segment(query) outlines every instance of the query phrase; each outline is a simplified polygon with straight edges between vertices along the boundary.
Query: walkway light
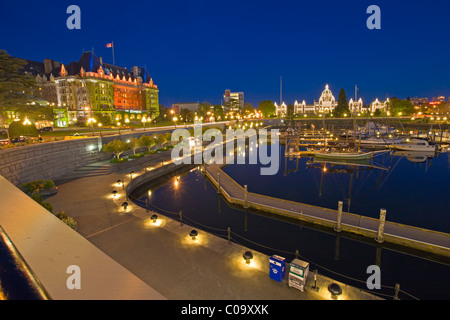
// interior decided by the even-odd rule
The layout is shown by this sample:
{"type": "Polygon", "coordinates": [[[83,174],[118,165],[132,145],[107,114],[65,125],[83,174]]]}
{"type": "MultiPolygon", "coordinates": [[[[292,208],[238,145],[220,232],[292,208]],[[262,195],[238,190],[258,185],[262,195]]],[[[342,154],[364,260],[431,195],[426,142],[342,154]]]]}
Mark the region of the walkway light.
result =
{"type": "Polygon", "coordinates": [[[198,235],[198,232],[194,229],[195,230],[190,231],[189,235],[191,236],[192,240],[195,240],[198,235]]]}
{"type": "Polygon", "coordinates": [[[243,257],[248,265],[249,263],[250,265],[251,259],[253,259],[253,255],[252,252],[248,251],[246,251],[243,255],[243,257]]]}
{"type": "Polygon", "coordinates": [[[342,290],[338,284],[334,283],[333,283],[328,286],[328,291],[330,292],[332,300],[337,300],[340,295],[342,294],[342,290]]]}
{"type": "Polygon", "coordinates": [[[113,190],[112,193],[114,198],[116,196],[117,192],[117,190],[113,190]]]}
{"type": "Polygon", "coordinates": [[[120,187],[123,182],[122,183],[122,179],[121,181],[120,179],[116,181],[116,186],[120,187]]]}
{"type": "Polygon", "coordinates": [[[156,223],[156,222],[158,218],[159,217],[155,214],[153,214],[150,219],[151,219],[152,223],[156,223]]]}
{"type": "Polygon", "coordinates": [[[122,207],[123,206],[125,211],[126,211],[128,206],[128,201],[127,203],[126,201],[122,203],[122,207]]]}

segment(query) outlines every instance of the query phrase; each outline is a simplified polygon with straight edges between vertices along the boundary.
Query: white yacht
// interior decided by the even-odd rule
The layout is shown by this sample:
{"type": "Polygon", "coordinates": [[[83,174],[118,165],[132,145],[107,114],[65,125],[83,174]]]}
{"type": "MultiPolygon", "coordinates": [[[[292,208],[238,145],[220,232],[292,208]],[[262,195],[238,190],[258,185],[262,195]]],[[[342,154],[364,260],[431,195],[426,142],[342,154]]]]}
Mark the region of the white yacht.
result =
{"type": "Polygon", "coordinates": [[[433,144],[428,141],[423,139],[414,138],[404,139],[401,143],[393,144],[390,147],[396,150],[407,151],[436,151],[436,145],[433,144]]]}

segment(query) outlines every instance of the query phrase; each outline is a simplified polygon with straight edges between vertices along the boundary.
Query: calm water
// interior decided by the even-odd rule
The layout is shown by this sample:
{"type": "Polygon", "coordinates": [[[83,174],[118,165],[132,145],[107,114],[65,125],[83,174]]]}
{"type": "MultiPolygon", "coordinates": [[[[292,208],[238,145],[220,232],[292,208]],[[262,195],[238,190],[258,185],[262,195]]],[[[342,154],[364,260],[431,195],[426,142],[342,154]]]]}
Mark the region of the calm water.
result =
{"type": "MultiPolygon", "coordinates": [[[[432,261],[383,246],[376,246],[373,240],[368,242],[349,238],[344,235],[337,235],[331,231],[321,231],[294,221],[229,206],[200,171],[195,169],[190,172],[153,182],[138,189],[134,196],[141,199],[142,205],[151,189],[150,207],[174,219],[178,219],[178,211],[183,210],[183,222],[225,238],[227,234],[226,229],[230,227],[234,241],[258,251],[271,255],[277,254],[292,260],[297,249],[301,258],[310,261],[312,269],[343,282],[365,289],[366,270],[369,265],[379,264],[381,268],[383,289],[378,292],[392,297],[394,284],[398,282],[403,290],[420,299],[449,299],[450,267],[444,263],[432,261]]],[[[259,167],[251,165],[230,165],[223,169],[239,183],[248,185],[250,191],[336,209],[338,200],[345,201],[344,210],[348,210],[348,204],[350,199],[350,211],[378,218],[380,208],[386,208],[388,220],[446,232],[450,232],[450,224],[447,218],[448,210],[445,206],[449,192],[449,163],[448,154],[442,154],[438,157],[421,163],[411,162],[404,157],[386,155],[376,158],[377,165],[391,169],[387,170],[360,167],[351,174],[352,167],[327,165],[326,173],[320,165],[306,163],[312,159],[306,158],[292,161],[281,158],[281,168],[277,175],[264,177],[259,175],[259,167]]],[[[401,299],[411,299],[409,295],[401,294],[401,299]]]]}

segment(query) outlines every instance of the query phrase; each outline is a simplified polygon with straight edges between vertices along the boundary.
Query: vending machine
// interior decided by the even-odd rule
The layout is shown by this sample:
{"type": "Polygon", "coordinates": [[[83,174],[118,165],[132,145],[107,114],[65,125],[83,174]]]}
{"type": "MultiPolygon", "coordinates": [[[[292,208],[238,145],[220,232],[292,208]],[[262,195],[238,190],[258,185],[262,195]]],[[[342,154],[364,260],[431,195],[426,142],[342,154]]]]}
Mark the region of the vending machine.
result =
{"type": "Polygon", "coordinates": [[[289,268],[289,282],[288,280],[289,287],[293,287],[298,289],[302,291],[303,293],[307,280],[307,279],[309,272],[309,263],[298,259],[295,259],[290,263],[289,268]]]}

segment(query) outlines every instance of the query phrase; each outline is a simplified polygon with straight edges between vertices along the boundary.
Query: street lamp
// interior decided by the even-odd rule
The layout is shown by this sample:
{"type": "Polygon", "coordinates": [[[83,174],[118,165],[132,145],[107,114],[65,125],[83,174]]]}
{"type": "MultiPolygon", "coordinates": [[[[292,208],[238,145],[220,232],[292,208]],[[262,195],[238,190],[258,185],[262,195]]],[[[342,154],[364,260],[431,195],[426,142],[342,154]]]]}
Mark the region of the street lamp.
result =
{"type": "Polygon", "coordinates": [[[89,123],[92,129],[92,134],[94,137],[94,123],[97,121],[93,118],[89,118],[88,121],[88,125],[89,123]]]}
{"type": "Polygon", "coordinates": [[[144,132],[145,131],[145,127],[147,120],[145,116],[143,116],[142,120],[141,120],[143,124],[144,128],[144,132]]]}
{"type": "Polygon", "coordinates": [[[175,122],[175,129],[177,126],[177,121],[178,121],[177,117],[173,117],[173,121],[175,122]]]}

